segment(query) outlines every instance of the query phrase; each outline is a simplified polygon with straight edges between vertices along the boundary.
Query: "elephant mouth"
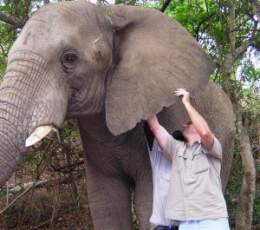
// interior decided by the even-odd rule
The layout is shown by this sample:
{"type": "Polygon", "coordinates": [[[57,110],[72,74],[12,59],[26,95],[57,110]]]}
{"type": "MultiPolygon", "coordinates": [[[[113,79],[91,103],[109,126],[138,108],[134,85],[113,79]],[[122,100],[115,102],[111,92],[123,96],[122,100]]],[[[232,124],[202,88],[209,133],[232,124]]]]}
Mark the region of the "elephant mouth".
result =
{"type": "Polygon", "coordinates": [[[89,114],[94,114],[102,112],[104,107],[103,104],[103,99],[102,93],[100,97],[97,92],[99,91],[97,90],[90,90],[82,89],[78,91],[76,91],[76,90],[72,92],[72,96],[69,99],[67,112],[67,116],[70,117],[74,117],[81,116],[89,114]],[[90,95],[92,93],[95,95],[90,95]],[[95,93],[92,92],[94,91],[95,93]]]}
{"type": "Polygon", "coordinates": [[[57,129],[52,125],[44,125],[36,128],[26,140],[25,142],[25,146],[28,147],[32,146],[36,144],[42,140],[44,138],[52,131],[57,131],[57,129]]]}

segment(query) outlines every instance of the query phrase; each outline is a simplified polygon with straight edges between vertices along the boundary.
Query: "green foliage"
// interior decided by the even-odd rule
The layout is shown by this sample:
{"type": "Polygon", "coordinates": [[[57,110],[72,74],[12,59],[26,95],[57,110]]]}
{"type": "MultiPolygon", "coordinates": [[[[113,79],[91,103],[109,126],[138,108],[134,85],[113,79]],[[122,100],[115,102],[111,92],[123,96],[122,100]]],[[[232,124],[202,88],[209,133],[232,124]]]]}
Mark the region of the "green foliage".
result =
{"type": "Polygon", "coordinates": [[[218,62],[218,58],[216,50],[216,41],[223,39],[223,30],[220,22],[218,16],[218,4],[214,1],[184,1],[181,0],[177,1],[173,1],[170,5],[166,12],[167,15],[177,20],[193,35],[214,61],[216,63],[218,62]]]}
{"type": "Polygon", "coordinates": [[[72,139],[74,138],[78,138],[80,137],[78,127],[76,122],[72,120],[67,120],[69,121],[64,122],[63,127],[60,131],[60,134],[61,138],[68,138],[72,139]]]}
{"type": "MultiPolygon", "coordinates": [[[[227,32],[228,30],[228,21],[231,8],[234,7],[236,16],[234,23],[236,26],[234,33],[236,38],[236,47],[240,46],[242,42],[249,39],[254,28],[254,23],[252,17],[252,4],[247,1],[227,1],[221,2],[215,1],[193,0],[186,1],[182,0],[176,0],[171,2],[166,12],[167,15],[179,21],[199,42],[213,60],[213,61],[219,65],[221,61],[220,56],[218,52],[220,47],[222,54],[227,53],[230,49],[230,38],[227,32]]],[[[260,36],[259,32],[256,36],[260,36]]]]}
{"type": "MultiPolygon", "coordinates": [[[[17,30],[13,27],[5,23],[1,22],[0,23],[0,76],[2,76],[5,70],[7,61],[7,55],[11,47],[17,36],[17,34],[18,30],[17,30]]],[[[2,4],[0,6],[0,11],[5,13],[9,15],[15,16],[21,18],[27,16],[25,11],[26,9],[24,1],[17,1],[17,0],[10,3],[10,1],[4,0],[2,4]]]]}
{"type": "Polygon", "coordinates": [[[7,64],[5,55],[1,53],[0,54],[0,80],[2,76],[3,75],[6,68],[6,64],[7,64]]]}
{"type": "MultiPolygon", "coordinates": [[[[197,36],[197,33],[200,29],[201,22],[202,22],[207,19],[212,12],[207,11],[213,9],[209,8],[205,1],[186,1],[180,0],[178,1],[174,1],[170,6],[166,12],[167,15],[176,19],[177,20],[195,37],[197,36]]],[[[215,4],[212,4],[211,7],[215,8],[215,4]]],[[[216,10],[213,11],[216,12],[216,10]]]]}
{"type": "Polygon", "coordinates": [[[255,225],[259,224],[260,216],[260,164],[258,161],[258,167],[256,167],[256,174],[258,175],[256,179],[256,189],[255,198],[253,214],[253,224],[255,225]]]}
{"type": "Polygon", "coordinates": [[[238,93],[237,93],[239,101],[243,108],[243,111],[251,121],[256,121],[256,119],[259,119],[260,115],[260,68],[255,68],[251,60],[247,59],[242,62],[241,67],[240,81],[242,86],[239,89],[238,93]]]}
{"type": "Polygon", "coordinates": [[[8,52],[12,45],[16,37],[16,32],[8,25],[1,23],[0,24],[0,74],[1,76],[4,72],[6,67],[7,61],[7,56],[8,52]]]}
{"type": "Polygon", "coordinates": [[[242,167],[242,163],[239,151],[239,147],[238,142],[235,146],[234,157],[232,164],[232,168],[230,176],[225,195],[226,200],[228,209],[230,223],[233,227],[234,226],[235,220],[236,211],[237,207],[240,190],[242,184],[243,172],[241,169],[242,167]]]}
{"type": "Polygon", "coordinates": [[[260,214],[260,190],[257,190],[256,195],[255,203],[254,208],[254,212],[255,214],[253,220],[253,225],[255,225],[259,224],[260,214]]]}
{"type": "Polygon", "coordinates": [[[22,0],[15,0],[11,1],[7,0],[4,0],[2,5],[0,5],[0,11],[8,13],[10,15],[16,16],[22,18],[23,18],[27,17],[28,9],[28,5],[27,7],[26,1],[22,0]]]}
{"type": "Polygon", "coordinates": [[[136,5],[137,1],[135,0],[115,0],[115,4],[119,4],[132,5],[136,5]]]}
{"type": "MultiPolygon", "coordinates": [[[[251,89],[253,89],[257,87],[260,87],[260,85],[256,86],[260,81],[260,68],[255,68],[251,60],[249,59],[248,59],[243,62],[242,63],[241,80],[242,80],[248,84],[251,89]]],[[[260,59],[259,60],[260,62],[260,59]]]]}

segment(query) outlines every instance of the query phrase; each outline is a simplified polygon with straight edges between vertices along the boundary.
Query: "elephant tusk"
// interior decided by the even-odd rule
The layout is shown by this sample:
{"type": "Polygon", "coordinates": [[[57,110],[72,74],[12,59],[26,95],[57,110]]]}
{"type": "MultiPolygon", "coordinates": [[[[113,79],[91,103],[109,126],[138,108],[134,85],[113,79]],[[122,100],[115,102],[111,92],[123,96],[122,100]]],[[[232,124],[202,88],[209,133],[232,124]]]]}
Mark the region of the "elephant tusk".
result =
{"type": "Polygon", "coordinates": [[[37,127],[33,133],[26,139],[25,146],[28,147],[29,147],[37,143],[49,134],[53,129],[53,127],[51,126],[41,126],[37,127]]]}

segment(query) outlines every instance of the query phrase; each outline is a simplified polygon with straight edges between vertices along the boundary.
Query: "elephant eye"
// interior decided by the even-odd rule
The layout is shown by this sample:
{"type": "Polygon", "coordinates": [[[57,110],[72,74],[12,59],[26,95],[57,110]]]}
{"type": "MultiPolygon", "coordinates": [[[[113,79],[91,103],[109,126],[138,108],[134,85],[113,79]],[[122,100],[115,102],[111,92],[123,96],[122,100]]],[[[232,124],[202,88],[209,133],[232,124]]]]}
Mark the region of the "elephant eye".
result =
{"type": "Polygon", "coordinates": [[[61,58],[61,62],[64,68],[65,67],[67,69],[71,69],[75,67],[79,60],[77,53],[74,51],[68,51],[64,52],[61,58]]]}

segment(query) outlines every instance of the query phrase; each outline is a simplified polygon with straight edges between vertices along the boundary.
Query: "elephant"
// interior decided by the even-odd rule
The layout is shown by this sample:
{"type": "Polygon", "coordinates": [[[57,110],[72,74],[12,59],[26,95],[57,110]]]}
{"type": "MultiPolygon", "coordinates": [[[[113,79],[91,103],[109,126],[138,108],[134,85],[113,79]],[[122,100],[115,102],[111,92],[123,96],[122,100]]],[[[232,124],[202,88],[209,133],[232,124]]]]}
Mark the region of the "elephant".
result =
{"type": "Polygon", "coordinates": [[[152,206],[152,188],[151,169],[143,125],[145,120],[152,114],[158,114],[159,119],[169,132],[179,128],[187,118],[179,99],[172,93],[177,87],[184,87],[192,93],[195,106],[206,118],[223,145],[226,159],[230,159],[232,140],[234,132],[234,117],[231,103],[223,91],[208,79],[215,67],[193,37],[178,23],[154,9],[121,5],[97,6],[84,0],[48,4],[37,11],[27,22],[9,52],[6,72],[0,86],[0,184],[2,185],[21,164],[27,148],[46,136],[53,128],[59,129],[65,119],[75,118],[78,124],[85,153],[88,200],[95,230],[126,230],[133,229],[131,199],[131,191],[134,191],[134,203],[140,229],[149,229],[149,218],[152,206]]]}

